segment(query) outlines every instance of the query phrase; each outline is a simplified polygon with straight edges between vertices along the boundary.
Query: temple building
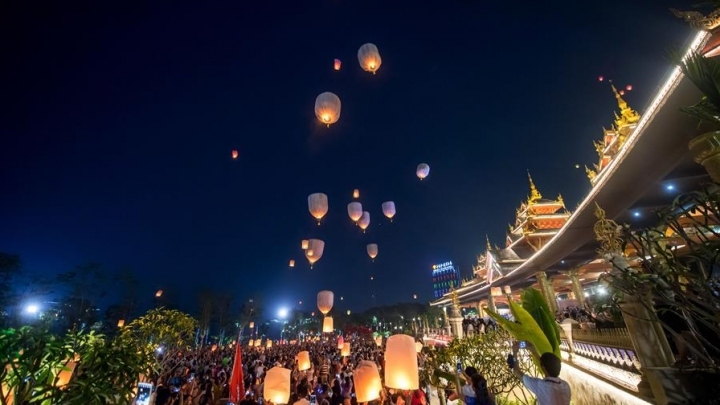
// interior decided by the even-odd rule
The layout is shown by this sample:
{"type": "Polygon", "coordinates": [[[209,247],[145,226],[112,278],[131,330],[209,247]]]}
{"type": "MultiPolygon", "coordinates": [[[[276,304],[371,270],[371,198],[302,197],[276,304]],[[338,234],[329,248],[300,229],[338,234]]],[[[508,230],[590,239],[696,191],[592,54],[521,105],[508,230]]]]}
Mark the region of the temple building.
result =
{"type": "Polygon", "coordinates": [[[615,157],[630,135],[636,129],[641,117],[638,113],[629,106],[615,86],[610,84],[620,110],[620,115],[615,111],[615,119],[611,129],[607,129],[603,128],[603,137],[601,141],[595,141],[594,145],[599,157],[598,163],[593,165],[593,169],[586,167],[586,172],[592,184],[595,185],[597,177],[604,173],[604,170],[615,157]]]}

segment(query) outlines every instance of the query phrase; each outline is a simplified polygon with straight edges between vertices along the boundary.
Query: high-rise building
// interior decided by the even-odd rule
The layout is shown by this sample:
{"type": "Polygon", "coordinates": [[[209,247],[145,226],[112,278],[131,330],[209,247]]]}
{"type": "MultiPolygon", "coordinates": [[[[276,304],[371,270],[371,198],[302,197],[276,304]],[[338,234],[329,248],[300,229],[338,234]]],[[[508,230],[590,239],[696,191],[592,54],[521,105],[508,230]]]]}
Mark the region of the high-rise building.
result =
{"type": "Polygon", "coordinates": [[[460,285],[460,275],[458,270],[454,267],[453,262],[449,261],[440,264],[432,265],[432,277],[434,297],[439,298],[451,291],[452,288],[458,288],[460,285]]]}

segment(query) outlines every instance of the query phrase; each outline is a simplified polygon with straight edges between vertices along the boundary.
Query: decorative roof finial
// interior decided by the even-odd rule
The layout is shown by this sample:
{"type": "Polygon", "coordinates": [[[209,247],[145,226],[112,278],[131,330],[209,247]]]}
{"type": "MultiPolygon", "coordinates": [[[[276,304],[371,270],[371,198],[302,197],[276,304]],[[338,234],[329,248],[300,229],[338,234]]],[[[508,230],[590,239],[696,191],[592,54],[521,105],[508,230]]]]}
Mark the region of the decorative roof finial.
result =
{"type": "Polygon", "coordinates": [[[562,193],[559,193],[557,199],[557,200],[561,205],[562,203],[563,208],[565,208],[564,200],[561,194],[562,193]]]}
{"type": "Polygon", "coordinates": [[[489,237],[486,233],[486,247],[488,252],[492,250],[491,245],[489,238],[489,237]]]}
{"type": "Polygon", "coordinates": [[[542,199],[542,196],[536,187],[529,171],[528,169],[528,177],[530,188],[531,194],[528,200],[528,204],[532,204],[542,199]]]}
{"type": "Polygon", "coordinates": [[[635,124],[640,120],[640,116],[638,113],[628,106],[627,102],[623,99],[611,80],[610,81],[611,87],[617,101],[618,105],[620,109],[620,117],[615,112],[615,126],[619,129],[624,126],[628,125],[635,124]]]}

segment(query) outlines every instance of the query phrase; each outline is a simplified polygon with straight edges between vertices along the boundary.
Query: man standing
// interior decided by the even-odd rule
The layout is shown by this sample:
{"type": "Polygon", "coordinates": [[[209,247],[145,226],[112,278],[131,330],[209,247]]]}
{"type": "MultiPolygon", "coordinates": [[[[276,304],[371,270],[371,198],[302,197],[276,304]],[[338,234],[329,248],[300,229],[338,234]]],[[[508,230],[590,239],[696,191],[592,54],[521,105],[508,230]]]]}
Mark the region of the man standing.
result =
{"type": "MultiPolygon", "coordinates": [[[[568,383],[562,380],[558,377],[561,369],[561,361],[554,353],[543,353],[540,357],[540,363],[542,370],[546,377],[543,379],[532,377],[524,374],[520,368],[517,354],[519,350],[519,342],[516,341],[513,345],[513,356],[508,359],[514,374],[525,386],[530,391],[536,396],[538,405],[569,405],[571,400],[571,390],[568,383]]],[[[529,344],[528,349],[534,350],[529,344]]]]}

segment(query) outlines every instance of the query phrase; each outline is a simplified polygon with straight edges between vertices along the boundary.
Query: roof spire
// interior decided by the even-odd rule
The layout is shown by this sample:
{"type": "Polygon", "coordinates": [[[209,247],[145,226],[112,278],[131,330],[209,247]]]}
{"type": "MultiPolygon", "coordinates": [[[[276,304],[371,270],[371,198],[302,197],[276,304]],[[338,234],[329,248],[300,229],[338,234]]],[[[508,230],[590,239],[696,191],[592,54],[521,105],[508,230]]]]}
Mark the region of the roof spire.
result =
{"type": "Polygon", "coordinates": [[[492,250],[491,244],[489,238],[489,237],[486,233],[486,247],[488,252],[492,250]]]}
{"type": "Polygon", "coordinates": [[[528,200],[528,204],[532,204],[542,199],[542,196],[536,187],[529,171],[528,169],[528,177],[530,188],[531,194],[528,200]]]}
{"type": "Polygon", "coordinates": [[[632,124],[636,124],[640,119],[640,115],[638,113],[628,106],[627,102],[624,100],[610,79],[611,88],[617,101],[618,106],[620,110],[620,116],[615,112],[615,124],[618,129],[623,126],[632,124]]]}

